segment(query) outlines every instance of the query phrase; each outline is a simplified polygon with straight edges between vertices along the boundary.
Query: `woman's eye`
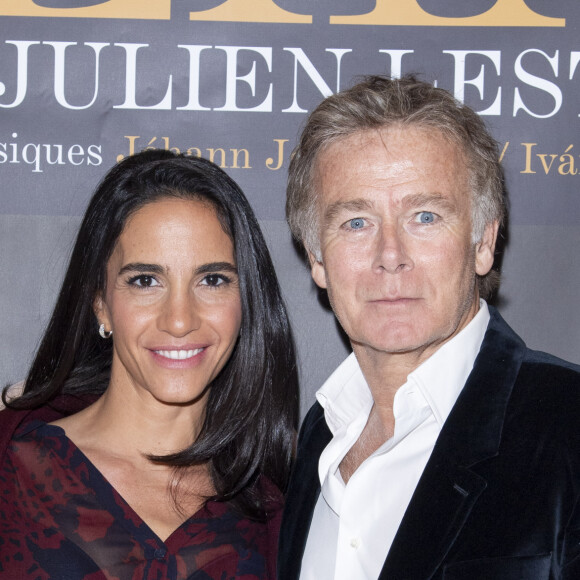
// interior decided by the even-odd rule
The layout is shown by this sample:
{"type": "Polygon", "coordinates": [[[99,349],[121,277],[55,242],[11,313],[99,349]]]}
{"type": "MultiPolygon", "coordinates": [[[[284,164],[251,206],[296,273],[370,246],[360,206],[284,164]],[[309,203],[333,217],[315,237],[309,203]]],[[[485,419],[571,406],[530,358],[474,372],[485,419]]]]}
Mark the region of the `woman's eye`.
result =
{"type": "Polygon", "coordinates": [[[418,214],[417,218],[420,223],[427,224],[433,223],[435,219],[435,214],[431,212],[425,211],[423,211],[418,214]]]}
{"type": "Polygon", "coordinates": [[[202,284],[214,287],[219,286],[229,281],[225,276],[218,274],[209,274],[202,279],[202,284]]]}
{"type": "Polygon", "coordinates": [[[130,285],[141,287],[147,287],[145,288],[153,287],[159,285],[157,281],[153,276],[147,275],[140,275],[132,278],[129,282],[130,285]]]}
{"type": "Polygon", "coordinates": [[[355,219],[351,219],[348,223],[348,227],[353,230],[357,230],[363,228],[365,224],[365,220],[362,218],[353,218],[355,219]]]}

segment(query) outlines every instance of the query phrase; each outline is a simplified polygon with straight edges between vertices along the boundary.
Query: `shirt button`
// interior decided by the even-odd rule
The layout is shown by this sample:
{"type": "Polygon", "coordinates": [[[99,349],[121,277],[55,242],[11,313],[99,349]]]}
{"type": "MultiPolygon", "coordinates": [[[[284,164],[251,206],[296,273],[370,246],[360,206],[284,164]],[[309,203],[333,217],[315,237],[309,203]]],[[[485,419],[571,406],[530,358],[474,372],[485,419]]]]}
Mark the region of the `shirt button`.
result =
{"type": "Polygon", "coordinates": [[[358,538],[352,538],[350,541],[350,546],[354,549],[358,549],[360,545],[360,539],[358,538]]]}
{"type": "Polygon", "coordinates": [[[160,549],[156,549],[154,553],[154,558],[158,560],[162,560],[165,558],[166,554],[166,550],[161,548],[160,549]]]}

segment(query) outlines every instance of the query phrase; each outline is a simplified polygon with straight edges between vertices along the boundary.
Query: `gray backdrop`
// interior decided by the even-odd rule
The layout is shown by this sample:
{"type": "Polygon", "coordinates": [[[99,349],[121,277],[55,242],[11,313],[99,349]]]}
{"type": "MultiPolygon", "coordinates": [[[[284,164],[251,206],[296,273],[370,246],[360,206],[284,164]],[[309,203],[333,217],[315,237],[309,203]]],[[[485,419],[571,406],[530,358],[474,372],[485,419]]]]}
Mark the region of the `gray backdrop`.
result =
{"type": "Polygon", "coordinates": [[[289,155],[306,115],[325,96],[352,83],[357,75],[371,73],[403,74],[413,72],[450,90],[483,115],[500,144],[511,203],[509,237],[504,257],[499,310],[531,346],[580,363],[580,318],[576,297],[580,274],[577,250],[580,246],[579,144],[580,104],[580,4],[575,0],[320,0],[4,0],[0,6],[0,284],[0,384],[22,380],[56,296],[80,217],[97,182],[119,158],[146,147],[175,148],[212,158],[241,184],[262,223],[290,311],[299,350],[304,409],[312,402],[314,391],[348,352],[335,323],[294,248],[283,217],[285,178],[289,155]]]}

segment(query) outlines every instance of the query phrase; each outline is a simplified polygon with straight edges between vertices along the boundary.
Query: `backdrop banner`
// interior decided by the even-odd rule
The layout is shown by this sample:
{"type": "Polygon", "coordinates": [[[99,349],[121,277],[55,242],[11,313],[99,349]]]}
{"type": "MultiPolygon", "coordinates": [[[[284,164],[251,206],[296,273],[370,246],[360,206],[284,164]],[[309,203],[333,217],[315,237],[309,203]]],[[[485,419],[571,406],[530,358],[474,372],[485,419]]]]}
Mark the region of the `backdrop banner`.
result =
{"type": "Polygon", "coordinates": [[[348,345],[292,242],[284,217],[285,186],[289,155],[307,115],[322,98],[353,84],[359,75],[380,73],[395,76],[412,73],[451,91],[483,116],[499,143],[510,197],[510,223],[503,261],[503,280],[498,303],[501,312],[531,346],[580,363],[580,316],[578,307],[580,228],[580,3],[576,0],[280,0],[3,0],[0,4],[0,307],[4,317],[0,326],[0,384],[23,379],[56,297],[79,221],[92,191],[105,172],[121,158],[148,147],[171,149],[207,157],[221,166],[243,187],[264,229],[290,310],[299,351],[304,410],[311,404],[315,391],[348,352],[348,345]]]}

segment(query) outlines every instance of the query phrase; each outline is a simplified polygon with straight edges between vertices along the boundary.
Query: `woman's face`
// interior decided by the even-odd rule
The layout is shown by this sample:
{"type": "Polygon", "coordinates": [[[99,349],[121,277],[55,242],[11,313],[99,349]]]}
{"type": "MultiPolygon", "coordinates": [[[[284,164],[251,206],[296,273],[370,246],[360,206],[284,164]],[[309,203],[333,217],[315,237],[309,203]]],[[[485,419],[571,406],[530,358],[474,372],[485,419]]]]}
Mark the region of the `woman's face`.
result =
{"type": "Polygon", "coordinates": [[[95,302],[95,312],[100,323],[113,332],[113,356],[111,386],[168,404],[183,404],[193,402],[203,394],[206,387],[217,375],[230,357],[239,333],[242,315],[238,279],[232,241],[223,230],[212,206],[200,201],[165,198],[144,206],[129,218],[108,263],[106,290],[95,302]]]}

